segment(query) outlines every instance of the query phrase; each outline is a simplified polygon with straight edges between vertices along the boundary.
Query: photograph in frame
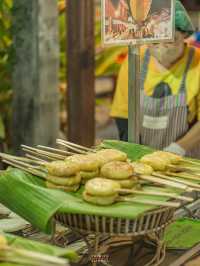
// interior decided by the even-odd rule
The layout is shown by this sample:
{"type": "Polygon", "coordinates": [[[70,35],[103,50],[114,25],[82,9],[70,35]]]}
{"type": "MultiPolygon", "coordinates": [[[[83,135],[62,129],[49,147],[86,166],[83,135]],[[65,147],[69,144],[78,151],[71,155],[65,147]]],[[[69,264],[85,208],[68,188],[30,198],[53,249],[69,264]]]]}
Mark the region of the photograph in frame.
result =
{"type": "Polygon", "coordinates": [[[106,45],[122,45],[139,44],[154,43],[164,41],[172,41],[174,37],[174,24],[175,0],[102,0],[102,31],[103,43],[106,45]]]}

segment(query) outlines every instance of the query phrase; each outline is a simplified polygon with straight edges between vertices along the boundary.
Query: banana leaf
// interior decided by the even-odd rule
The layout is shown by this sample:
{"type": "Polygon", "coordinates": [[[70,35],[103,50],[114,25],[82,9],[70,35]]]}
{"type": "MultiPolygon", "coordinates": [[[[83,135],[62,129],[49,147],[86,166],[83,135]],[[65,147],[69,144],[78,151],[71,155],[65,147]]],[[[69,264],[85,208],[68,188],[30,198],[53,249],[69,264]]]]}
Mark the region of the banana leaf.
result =
{"type": "Polygon", "coordinates": [[[173,223],[167,227],[164,238],[168,248],[179,249],[187,249],[192,247],[199,243],[200,239],[199,240],[200,226],[200,221],[188,218],[181,218],[173,223]]]}
{"type": "MultiPolygon", "coordinates": [[[[13,211],[28,221],[34,226],[44,232],[50,234],[54,230],[53,216],[57,213],[87,214],[90,215],[99,215],[109,217],[114,217],[134,219],[147,211],[157,208],[155,206],[125,202],[116,203],[110,206],[105,207],[97,206],[85,202],[82,198],[82,187],[77,193],[67,193],[57,190],[45,188],[45,183],[39,178],[26,173],[20,170],[12,168],[10,168],[0,176],[0,202],[13,211]]],[[[136,199],[141,199],[158,200],[158,197],[152,196],[138,196],[133,197],[136,199]]],[[[158,191],[173,192],[178,192],[173,189],[165,189],[157,188],[158,191]]],[[[165,201],[169,199],[166,197],[159,197],[159,200],[165,201]]],[[[151,191],[151,186],[145,189],[151,191]]]]}
{"type": "Polygon", "coordinates": [[[78,261],[78,256],[76,252],[74,250],[66,248],[62,248],[54,246],[48,244],[44,244],[37,241],[34,241],[30,240],[20,237],[10,234],[4,234],[8,242],[8,245],[12,247],[23,249],[27,250],[41,253],[53,256],[61,257],[66,258],[71,261],[74,262],[78,261]]]}

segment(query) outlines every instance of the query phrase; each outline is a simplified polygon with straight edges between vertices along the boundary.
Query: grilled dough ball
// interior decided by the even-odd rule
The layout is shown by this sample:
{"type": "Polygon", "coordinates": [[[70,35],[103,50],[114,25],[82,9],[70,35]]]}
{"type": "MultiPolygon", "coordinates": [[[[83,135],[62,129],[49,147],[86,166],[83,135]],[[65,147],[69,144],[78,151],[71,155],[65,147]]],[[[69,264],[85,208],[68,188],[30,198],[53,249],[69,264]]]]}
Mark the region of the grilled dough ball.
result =
{"type": "Polygon", "coordinates": [[[54,189],[60,189],[65,191],[66,192],[74,192],[78,190],[80,186],[81,185],[77,184],[72,186],[63,186],[54,184],[50,182],[46,181],[46,184],[47,188],[54,189]]]}
{"type": "Polygon", "coordinates": [[[132,162],[131,164],[134,168],[134,173],[144,175],[151,175],[153,172],[153,168],[149,165],[137,162],[132,162]]]}
{"type": "Polygon", "coordinates": [[[58,161],[52,161],[54,162],[46,163],[45,166],[47,170],[49,175],[52,176],[64,177],[69,176],[75,175],[80,170],[78,165],[72,162],[58,161]]]}
{"type": "Polygon", "coordinates": [[[126,162],[113,161],[106,164],[101,168],[101,175],[104,177],[112,179],[127,179],[133,175],[133,170],[134,172],[133,166],[126,162]]]}
{"type": "Polygon", "coordinates": [[[106,206],[110,205],[114,203],[117,197],[117,195],[113,195],[104,197],[98,196],[93,196],[89,194],[85,191],[83,193],[83,199],[88,202],[93,204],[102,206],[106,206]]]}
{"type": "Polygon", "coordinates": [[[153,156],[151,153],[150,155],[146,155],[140,159],[140,162],[144,164],[150,165],[154,170],[159,171],[165,171],[167,167],[168,164],[170,164],[169,160],[167,160],[157,156],[153,156]]]}
{"type": "Polygon", "coordinates": [[[75,176],[65,177],[67,178],[61,177],[52,176],[48,175],[46,178],[47,180],[52,183],[58,185],[67,186],[71,186],[79,184],[81,182],[81,178],[80,174],[76,174],[75,176]]]}
{"type": "Polygon", "coordinates": [[[87,193],[88,194],[92,196],[98,196],[103,197],[108,196],[112,196],[117,194],[116,190],[120,189],[120,185],[116,182],[111,180],[100,178],[97,177],[97,178],[92,179],[88,181],[87,182],[85,186],[85,190],[87,193]]]}
{"type": "Polygon", "coordinates": [[[114,149],[103,149],[99,151],[96,154],[97,157],[99,161],[101,166],[105,164],[106,163],[113,161],[126,161],[127,159],[127,154],[118,150],[114,149]]]}
{"type": "Polygon", "coordinates": [[[171,160],[169,161],[173,164],[178,164],[183,160],[182,157],[173,153],[161,151],[157,151],[152,154],[153,155],[160,157],[164,159],[171,160]]]}
{"type": "Polygon", "coordinates": [[[65,159],[66,162],[72,162],[77,164],[79,168],[80,171],[95,171],[99,168],[100,164],[96,157],[96,154],[89,154],[85,155],[81,154],[78,154],[70,156],[65,159]]]}

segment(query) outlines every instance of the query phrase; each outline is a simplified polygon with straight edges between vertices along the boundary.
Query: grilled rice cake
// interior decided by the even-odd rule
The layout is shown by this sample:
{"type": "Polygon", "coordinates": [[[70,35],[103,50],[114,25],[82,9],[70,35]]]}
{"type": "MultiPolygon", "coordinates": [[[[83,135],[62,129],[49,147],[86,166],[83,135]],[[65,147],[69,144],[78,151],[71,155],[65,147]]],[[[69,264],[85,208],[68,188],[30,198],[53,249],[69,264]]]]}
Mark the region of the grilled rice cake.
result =
{"type": "Polygon", "coordinates": [[[103,167],[102,165],[101,172],[101,176],[112,179],[117,179],[115,180],[122,179],[127,179],[133,175],[134,170],[133,166],[126,162],[115,161],[107,163],[103,167]]]}
{"type": "Polygon", "coordinates": [[[97,157],[99,161],[101,166],[102,166],[107,163],[113,161],[126,161],[127,159],[127,154],[118,150],[114,149],[103,149],[99,151],[96,154],[97,157]]]}
{"type": "Polygon", "coordinates": [[[120,184],[115,181],[107,179],[101,178],[95,178],[88,181],[85,186],[85,190],[89,195],[94,196],[98,196],[102,197],[115,195],[120,188],[120,184]]]}
{"type": "Polygon", "coordinates": [[[75,175],[76,173],[80,171],[80,170],[79,166],[75,163],[71,162],[59,161],[52,161],[54,162],[46,163],[45,166],[47,170],[49,175],[54,176],[63,177],[75,175]]]}
{"type": "Polygon", "coordinates": [[[86,155],[82,154],[78,154],[70,156],[65,159],[66,162],[72,162],[77,164],[79,168],[80,171],[95,171],[99,169],[100,165],[100,163],[95,154],[91,153],[93,154],[88,154],[86,155]]]}
{"type": "Polygon", "coordinates": [[[83,193],[83,198],[86,202],[97,205],[104,206],[108,206],[113,204],[116,200],[117,196],[116,194],[114,195],[103,197],[99,196],[95,196],[88,194],[85,190],[83,193]]]}
{"type": "Polygon", "coordinates": [[[65,178],[63,177],[52,176],[48,175],[46,178],[46,180],[56,185],[67,186],[71,186],[75,185],[80,184],[81,180],[81,177],[79,173],[74,176],[66,177],[65,178]]]}

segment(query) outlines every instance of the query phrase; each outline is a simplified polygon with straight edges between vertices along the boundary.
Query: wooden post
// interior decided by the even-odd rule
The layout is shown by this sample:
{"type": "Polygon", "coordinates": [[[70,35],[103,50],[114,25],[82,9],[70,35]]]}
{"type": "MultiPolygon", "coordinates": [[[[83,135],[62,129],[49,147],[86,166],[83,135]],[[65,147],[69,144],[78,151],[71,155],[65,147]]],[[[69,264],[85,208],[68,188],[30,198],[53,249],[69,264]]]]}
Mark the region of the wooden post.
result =
{"type": "Polygon", "coordinates": [[[36,0],[32,1],[22,0],[14,0],[13,16],[14,22],[14,37],[15,63],[13,73],[13,89],[14,93],[13,104],[13,128],[12,133],[14,150],[18,151],[20,144],[34,145],[37,144],[53,145],[58,136],[59,124],[59,111],[58,88],[59,45],[58,32],[58,22],[57,1],[53,0],[36,0]]]}
{"type": "Polygon", "coordinates": [[[88,146],[92,146],[94,143],[95,132],[94,111],[95,96],[94,91],[94,5],[95,1],[91,0],[67,0],[67,30],[68,28],[67,41],[68,46],[67,49],[67,82],[68,86],[67,97],[68,101],[67,105],[68,111],[68,139],[73,142],[88,146]]]}
{"type": "Polygon", "coordinates": [[[137,47],[129,46],[129,60],[128,87],[129,87],[128,94],[128,141],[131,142],[139,144],[140,142],[140,89],[140,61],[139,48],[137,47]]]}

